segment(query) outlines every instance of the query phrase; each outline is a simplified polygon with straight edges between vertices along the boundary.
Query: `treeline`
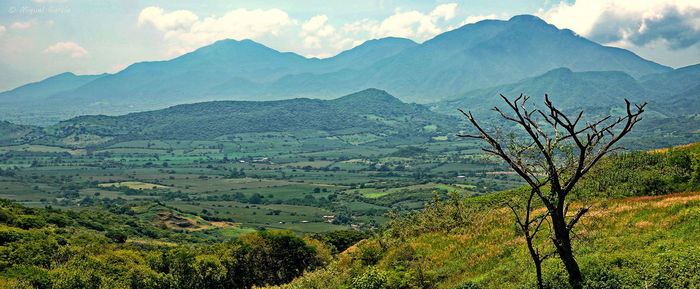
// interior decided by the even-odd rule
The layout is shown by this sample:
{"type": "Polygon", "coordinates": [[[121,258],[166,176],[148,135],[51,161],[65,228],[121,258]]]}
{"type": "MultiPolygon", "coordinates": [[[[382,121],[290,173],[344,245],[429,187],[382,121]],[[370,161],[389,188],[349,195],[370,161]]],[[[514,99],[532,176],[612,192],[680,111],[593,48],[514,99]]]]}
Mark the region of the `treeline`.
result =
{"type": "Polygon", "coordinates": [[[67,210],[27,208],[6,200],[0,200],[0,288],[246,288],[287,283],[307,271],[326,265],[333,257],[333,253],[344,250],[367,235],[357,232],[335,232],[331,234],[321,234],[303,238],[289,231],[262,231],[221,242],[209,242],[194,235],[170,231],[139,220],[129,206],[114,206],[98,209],[67,210]]]}

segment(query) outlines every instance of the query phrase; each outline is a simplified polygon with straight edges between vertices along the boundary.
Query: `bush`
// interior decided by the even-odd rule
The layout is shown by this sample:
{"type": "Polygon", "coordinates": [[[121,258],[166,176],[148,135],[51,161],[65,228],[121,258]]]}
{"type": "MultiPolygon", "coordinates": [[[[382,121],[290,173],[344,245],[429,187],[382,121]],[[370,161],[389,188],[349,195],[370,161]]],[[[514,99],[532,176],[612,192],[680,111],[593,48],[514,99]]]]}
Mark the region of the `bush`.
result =
{"type": "Polygon", "coordinates": [[[376,265],[382,258],[384,254],[384,251],[379,244],[368,244],[364,246],[359,246],[359,258],[364,265],[376,265]]]}
{"type": "Polygon", "coordinates": [[[127,234],[121,231],[115,231],[113,230],[106,233],[105,232],[105,237],[106,237],[113,241],[111,242],[118,243],[125,243],[128,237],[127,234]]]}
{"type": "Polygon", "coordinates": [[[353,230],[342,230],[338,231],[335,231],[319,234],[312,237],[329,243],[335,247],[338,252],[342,252],[353,245],[361,240],[368,238],[370,236],[367,234],[359,231],[353,230]]]}
{"type": "Polygon", "coordinates": [[[380,271],[376,270],[376,268],[370,268],[361,275],[353,279],[351,283],[353,289],[385,289],[387,279],[386,274],[380,271]]]}
{"type": "Polygon", "coordinates": [[[47,225],[44,219],[38,216],[30,215],[18,215],[14,220],[14,225],[15,225],[20,228],[24,229],[41,228],[47,225]]]}

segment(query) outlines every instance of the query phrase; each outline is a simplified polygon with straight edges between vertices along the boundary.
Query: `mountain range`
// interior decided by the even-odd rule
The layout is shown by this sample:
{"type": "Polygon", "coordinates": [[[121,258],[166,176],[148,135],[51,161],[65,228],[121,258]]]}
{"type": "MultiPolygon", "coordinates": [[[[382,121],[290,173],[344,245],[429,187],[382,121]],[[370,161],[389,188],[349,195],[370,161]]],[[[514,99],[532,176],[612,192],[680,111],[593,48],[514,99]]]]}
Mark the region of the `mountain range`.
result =
{"type": "Polygon", "coordinates": [[[654,75],[671,71],[671,68],[646,60],[627,50],[603,46],[579,36],[567,29],[559,29],[534,16],[520,15],[507,20],[485,20],[446,32],[420,44],[404,38],[386,38],[371,40],[333,57],[322,59],[304,57],[294,53],[277,51],[250,40],[222,40],[171,60],[136,63],[115,74],[87,75],[61,74],[36,83],[28,84],[0,94],[0,102],[3,118],[14,122],[46,125],[75,116],[89,114],[118,114],[163,108],[177,104],[216,100],[277,100],[301,97],[322,98],[334,98],[371,87],[382,89],[407,102],[430,103],[453,98],[472,91],[517,82],[563,67],[575,72],[596,71],[621,71],[634,78],[653,80],[654,75]]]}

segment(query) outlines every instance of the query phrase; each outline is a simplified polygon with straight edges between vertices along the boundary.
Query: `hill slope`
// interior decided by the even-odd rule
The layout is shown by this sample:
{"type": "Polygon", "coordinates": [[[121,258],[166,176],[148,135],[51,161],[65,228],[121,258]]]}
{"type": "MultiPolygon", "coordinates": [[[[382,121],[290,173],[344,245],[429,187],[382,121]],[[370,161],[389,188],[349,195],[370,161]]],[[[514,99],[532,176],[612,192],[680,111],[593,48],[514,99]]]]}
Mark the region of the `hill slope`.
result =
{"type": "Polygon", "coordinates": [[[118,116],[81,116],[49,127],[45,130],[53,137],[63,138],[74,135],[88,135],[121,139],[194,139],[203,140],[241,133],[260,133],[265,132],[302,134],[321,131],[331,135],[371,133],[387,136],[399,133],[414,132],[420,133],[426,125],[435,125],[428,134],[454,127],[457,123],[453,118],[437,114],[420,105],[404,103],[384,91],[375,89],[369,89],[333,100],[301,99],[262,102],[244,101],[218,101],[174,106],[166,109],[118,116]]]}
{"type": "MultiPolygon", "coordinates": [[[[575,194],[576,202],[571,207],[572,212],[584,202],[592,207],[591,211],[577,228],[574,248],[586,279],[586,288],[696,288],[700,281],[700,246],[694,240],[700,237],[700,192],[700,185],[697,181],[700,145],[696,144],[685,148],[651,152],[639,152],[608,157],[583,180],[575,194]]],[[[341,258],[325,269],[309,273],[284,288],[536,288],[533,269],[522,237],[515,231],[512,213],[502,204],[506,201],[522,200],[521,190],[514,190],[479,197],[438,201],[419,213],[395,217],[384,234],[359,244],[344,253],[341,258]],[[369,283],[376,287],[361,287],[369,283]]],[[[557,258],[550,258],[544,263],[545,281],[551,288],[567,288],[565,271],[557,258]]],[[[536,242],[542,253],[552,249],[545,231],[536,242]]]]}

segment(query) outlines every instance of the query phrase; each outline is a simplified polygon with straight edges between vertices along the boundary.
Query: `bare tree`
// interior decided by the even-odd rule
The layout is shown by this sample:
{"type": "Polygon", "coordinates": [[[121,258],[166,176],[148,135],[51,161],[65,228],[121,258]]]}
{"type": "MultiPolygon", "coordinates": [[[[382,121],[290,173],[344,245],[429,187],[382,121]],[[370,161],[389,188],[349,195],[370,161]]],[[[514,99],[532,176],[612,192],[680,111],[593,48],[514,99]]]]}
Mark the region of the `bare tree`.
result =
{"type": "Polygon", "coordinates": [[[481,139],[489,144],[491,148],[482,148],[486,152],[497,156],[502,159],[521,177],[525,180],[546,208],[553,232],[551,239],[558,255],[567,271],[570,285],[575,289],[583,288],[583,277],[573,252],[571,242],[572,230],[582,216],[590,210],[585,205],[572,215],[568,215],[569,204],[567,198],[579,180],[606,154],[622,148],[616,145],[641,119],[646,103],[633,106],[626,98],[626,115],[615,119],[610,116],[603,117],[595,121],[581,124],[584,112],[580,111],[575,118],[570,118],[554,105],[546,94],[543,109],[529,108],[525,105],[530,97],[522,95],[512,101],[502,95],[501,96],[510,109],[510,115],[497,107],[492,108],[503,118],[513,123],[525,133],[527,142],[507,145],[504,140],[498,140],[480,126],[471,113],[460,110],[478,131],[478,135],[459,135],[457,136],[481,139]]]}
{"type": "Polygon", "coordinates": [[[514,215],[519,232],[525,239],[528,251],[535,267],[537,284],[538,289],[544,289],[544,285],[542,275],[542,262],[553,255],[557,251],[552,251],[547,253],[543,253],[535,246],[534,241],[543,224],[547,219],[548,215],[546,213],[537,215],[534,214],[534,207],[533,200],[536,195],[535,189],[531,189],[524,206],[525,212],[522,216],[519,212],[520,205],[507,202],[505,205],[509,207],[514,215]]]}

